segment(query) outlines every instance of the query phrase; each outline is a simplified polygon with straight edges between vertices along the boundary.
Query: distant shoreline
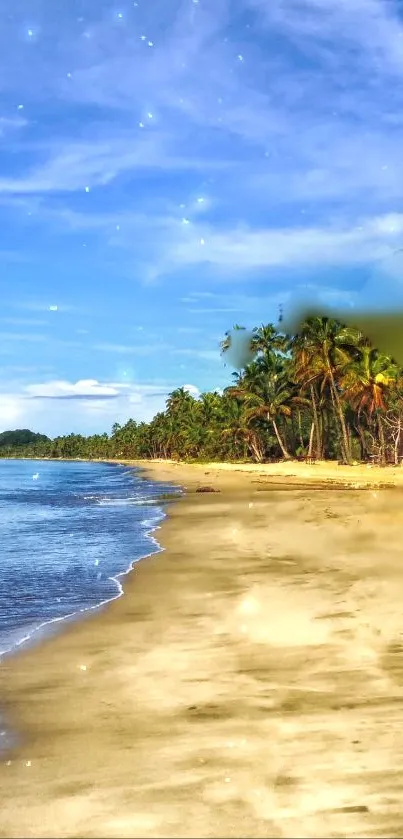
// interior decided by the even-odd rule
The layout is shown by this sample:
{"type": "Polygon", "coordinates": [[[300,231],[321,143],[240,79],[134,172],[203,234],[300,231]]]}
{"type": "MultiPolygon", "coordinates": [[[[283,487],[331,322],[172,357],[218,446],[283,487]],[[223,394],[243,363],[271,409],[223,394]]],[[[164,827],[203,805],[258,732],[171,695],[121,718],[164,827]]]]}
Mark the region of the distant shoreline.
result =
{"type": "Polygon", "coordinates": [[[222,476],[237,473],[253,474],[258,479],[263,479],[278,485],[300,486],[317,484],[326,487],[333,485],[342,488],[364,489],[368,486],[390,488],[403,486],[403,466],[388,465],[383,467],[367,463],[360,463],[352,465],[342,465],[335,461],[319,461],[312,463],[302,463],[298,461],[281,461],[272,463],[218,462],[203,463],[157,459],[92,458],[73,458],[25,457],[23,458],[0,458],[0,460],[12,460],[16,459],[41,461],[102,463],[119,464],[150,470],[150,476],[155,475],[155,469],[162,470],[169,476],[169,480],[180,472],[204,481],[204,476],[215,474],[222,476]]]}

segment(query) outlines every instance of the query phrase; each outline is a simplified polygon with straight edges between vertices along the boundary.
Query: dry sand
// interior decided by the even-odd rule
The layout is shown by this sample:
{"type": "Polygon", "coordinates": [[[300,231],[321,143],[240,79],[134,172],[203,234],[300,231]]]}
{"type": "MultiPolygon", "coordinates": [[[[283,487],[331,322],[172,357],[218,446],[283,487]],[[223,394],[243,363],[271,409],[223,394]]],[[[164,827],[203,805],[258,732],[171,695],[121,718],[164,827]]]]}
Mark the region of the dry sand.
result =
{"type": "Polygon", "coordinates": [[[290,465],[249,469],[151,463],[147,469],[157,479],[179,482],[189,488],[186,498],[169,506],[169,515],[156,537],[167,551],[142,561],[125,581],[125,597],[39,646],[2,661],[0,693],[8,719],[21,734],[21,745],[0,764],[0,836],[5,837],[366,837],[403,837],[403,600],[402,553],[403,491],[369,485],[403,482],[402,470],[290,465]],[[362,485],[365,489],[322,486],[325,478],[362,485]],[[202,484],[220,489],[219,493],[195,494],[202,484]]]}

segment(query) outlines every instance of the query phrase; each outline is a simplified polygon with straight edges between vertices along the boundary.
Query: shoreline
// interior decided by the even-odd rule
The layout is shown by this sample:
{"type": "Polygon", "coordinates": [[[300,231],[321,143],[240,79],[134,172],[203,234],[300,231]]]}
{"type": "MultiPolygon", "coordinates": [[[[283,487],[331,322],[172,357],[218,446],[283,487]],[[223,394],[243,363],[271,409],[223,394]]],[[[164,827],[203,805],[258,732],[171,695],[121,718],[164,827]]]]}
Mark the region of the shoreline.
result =
{"type": "MultiPolygon", "coordinates": [[[[110,604],[124,595],[124,588],[119,579],[125,577],[132,573],[137,563],[141,562],[149,557],[162,552],[162,549],[158,541],[151,534],[160,529],[161,525],[157,524],[146,532],[147,537],[156,544],[156,549],[132,561],[127,569],[109,578],[118,585],[118,592],[115,596],[91,606],[87,606],[61,617],[52,618],[36,626],[29,635],[25,636],[14,644],[11,648],[4,650],[0,650],[0,664],[7,658],[17,656],[23,650],[32,650],[42,641],[55,637],[51,631],[46,632],[46,627],[50,627],[56,624],[66,625],[66,629],[71,624],[81,620],[91,613],[105,608],[110,604]]],[[[1,695],[0,697],[0,708],[1,706],[1,695]]],[[[166,518],[165,514],[162,521],[166,518]]],[[[57,632],[56,627],[54,632],[57,632]]]]}
{"type": "Polygon", "coordinates": [[[104,610],[66,628],[64,632],[1,662],[6,715],[23,739],[0,767],[3,796],[1,827],[4,836],[128,837],[313,836],[402,835],[401,798],[403,775],[396,767],[403,752],[403,683],[398,652],[393,652],[401,629],[400,543],[403,519],[398,496],[387,488],[374,492],[374,468],[363,492],[327,485],[315,493],[316,476],[289,489],[293,475],[268,475],[267,471],[220,468],[217,464],[190,465],[137,461],[123,462],[144,469],[152,478],[188,489],[161,523],[158,542],[163,550],[136,564],[125,580],[124,596],[110,602],[104,610]],[[201,484],[213,486],[219,492],[196,494],[201,484]],[[255,477],[270,485],[270,494],[263,492],[255,477]]]}
{"type": "MultiPolygon", "coordinates": [[[[161,512],[161,518],[156,521],[145,534],[154,548],[154,549],[138,558],[131,561],[126,569],[109,578],[116,585],[117,593],[112,596],[93,605],[80,608],[61,617],[54,617],[40,623],[29,633],[16,642],[9,648],[0,650],[0,664],[4,659],[18,655],[22,648],[27,651],[33,649],[43,641],[57,634],[57,625],[61,624],[61,629],[65,623],[68,626],[106,607],[111,603],[123,596],[125,590],[120,580],[131,573],[137,563],[155,554],[161,553],[162,549],[158,541],[153,535],[161,526],[159,522],[163,522],[167,515],[164,507],[181,497],[181,495],[172,493],[172,499],[169,498],[170,493],[163,493],[164,497],[156,506],[161,512]]],[[[116,462],[117,466],[126,464],[116,462]]],[[[161,482],[153,479],[156,484],[161,482]]],[[[1,695],[0,697],[0,708],[1,706],[1,695]]],[[[0,751],[0,762],[1,760],[1,749],[0,751]]]]}
{"type": "MultiPolygon", "coordinates": [[[[24,460],[64,462],[103,463],[131,466],[142,469],[153,477],[156,473],[168,475],[169,479],[178,477],[178,470],[187,475],[191,483],[206,475],[213,474],[221,479],[237,473],[266,479],[276,485],[307,486],[317,483],[319,488],[328,487],[362,489],[372,486],[381,486],[385,488],[403,486],[403,462],[399,465],[388,464],[384,466],[370,463],[355,463],[351,465],[340,464],[336,461],[316,461],[309,463],[294,460],[286,461],[282,460],[270,463],[234,462],[190,462],[167,459],[103,458],[51,458],[47,457],[13,458],[6,457],[1,460],[24,460]]],[[[175,482],[180,486],[180,479],[175,482]]],[[[164,477],[155,480],[166,480],[164,477]]]]}

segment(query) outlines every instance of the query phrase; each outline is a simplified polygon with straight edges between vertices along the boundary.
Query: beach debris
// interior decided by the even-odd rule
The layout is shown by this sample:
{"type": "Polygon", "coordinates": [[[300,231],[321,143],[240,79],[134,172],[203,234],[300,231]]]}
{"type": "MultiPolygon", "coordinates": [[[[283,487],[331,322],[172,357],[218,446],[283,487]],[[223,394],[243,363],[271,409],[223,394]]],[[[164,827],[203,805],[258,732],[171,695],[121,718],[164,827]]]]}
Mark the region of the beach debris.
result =
{"type": "Polygon", "coordinates": [[[249,502],[248,507],[251,508],[253,507],[253,502],[249,502]]]}
{"type": "Polygon", "coordinates": [[[32,763],[31,764],[31,760],[27,760],[29,761],[26,761],[25,766],[27,767],[31,767],[32,763]]]}
{"type": "Polygon", "coordinates": [[[38,480],[39,476],[39,473],[35,473],[32,477],[33,480],[38,480]]]}
{"type": "Polygon", "coordinates": [[[82,664],[78,666],[81,671],[86,671],[87,669],[87,665],[83,664],[82,664]]]}
{"type": "Polygon", "coordinates": [[[209,493],[220,492],[220,490],[216,488],[209,486],[201,486],[196,489],[197,494],[198,493],[209,493]]]}

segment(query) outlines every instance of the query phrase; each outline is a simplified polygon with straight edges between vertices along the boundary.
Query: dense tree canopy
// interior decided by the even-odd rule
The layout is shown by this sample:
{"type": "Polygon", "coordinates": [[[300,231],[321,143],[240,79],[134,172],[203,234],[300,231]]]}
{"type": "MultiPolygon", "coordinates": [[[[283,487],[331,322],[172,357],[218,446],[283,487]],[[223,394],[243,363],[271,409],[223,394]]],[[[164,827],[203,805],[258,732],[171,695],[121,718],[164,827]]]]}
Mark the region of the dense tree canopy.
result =
{"type": "MultiPolygon", "coordinates": [[[[259,462],[283,458],[337,459],[347,464],[355,460],[372,460],[382,463],[398,463],[401,455],[401,431],[403,415],[403,371],[393,359],[376,349],[360,331],[329,317],[313,316],[300,323],[298,333],[289,336],[270,324],[255,328],[250,339],[250,352],[243,368],[233,373],[233,383],[222,392],[207,392],[196,398],[183,388],[176,389],[168,397],[165,409],[147,423],[130,419],[124,425],[114,424],[111,433],[86,437],[72,434],[52,440],[26,431],[6,432],[0,436],[0,455],[5,456],[27,456],[61,458],[166,458],[196,460],[248,460],[259,462]]],[[[223,358],[231,358],[231,333],[226,333],[221,344],[223,358]]]]}
{"type": "MultiPolygon", "coordinates": [[[[11,431],[7,431],[0,433],[0,449],[19,448],[44,443],[49,443],[50,439],[46,435],[35,433],[27,429],[18,429],[11,431]]],[[[0,404],[0,412],[1,410],[1,402],[0,404]]]]}

